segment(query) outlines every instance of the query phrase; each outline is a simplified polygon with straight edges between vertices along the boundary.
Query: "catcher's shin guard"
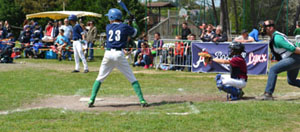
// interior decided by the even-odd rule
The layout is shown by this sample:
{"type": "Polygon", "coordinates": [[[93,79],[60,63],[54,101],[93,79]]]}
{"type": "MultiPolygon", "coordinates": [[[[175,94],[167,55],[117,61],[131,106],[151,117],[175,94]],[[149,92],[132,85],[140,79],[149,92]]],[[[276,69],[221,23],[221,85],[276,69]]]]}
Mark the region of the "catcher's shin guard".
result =
{"type": "Polygon", "coordinates": [[[221,74],[217,74],[215,78],[217,87],[220,91],[223,86],[221,78],[221,74]]]}
{"type": "Polygon", "coordinates": [[[220,89],[223,91],[231,95],[227,96],[227,99],[233,100],[237,100],[241,98],[243,96],[244,92],[240,89],[236,88],[232,86],[224,86],[220,89]]]}

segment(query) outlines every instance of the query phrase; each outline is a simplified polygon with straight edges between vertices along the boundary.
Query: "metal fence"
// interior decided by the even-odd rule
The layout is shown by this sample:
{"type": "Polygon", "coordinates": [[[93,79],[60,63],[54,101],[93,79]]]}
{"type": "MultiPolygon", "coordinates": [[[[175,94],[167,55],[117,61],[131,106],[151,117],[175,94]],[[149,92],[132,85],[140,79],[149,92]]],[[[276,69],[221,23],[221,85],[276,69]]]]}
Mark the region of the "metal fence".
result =
{"type": "Polygon", "coordinates": [[[180,40],[168,39],[165,39],[161,40],[163,43],[163,45],[159,46],[155,46],[155,43],[152,43],[152,47],[158,47],[156,48],[152,48],[155,53],[153,57],[153,59],[154,65],[156,69],[167,70],[174,70],[181,71],[185,70],[190,71],[191,69],[192,54],[191,49],[191,43],[194,42],[202,42],[200,41],[196,41],[180,40]]]}

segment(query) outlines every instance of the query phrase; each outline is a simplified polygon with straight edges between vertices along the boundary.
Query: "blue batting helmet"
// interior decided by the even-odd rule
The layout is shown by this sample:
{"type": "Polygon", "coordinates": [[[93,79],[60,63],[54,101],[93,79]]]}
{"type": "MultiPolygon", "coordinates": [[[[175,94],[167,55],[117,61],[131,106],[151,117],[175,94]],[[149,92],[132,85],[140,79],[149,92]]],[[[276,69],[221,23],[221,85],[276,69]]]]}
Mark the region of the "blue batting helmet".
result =
{"type": "Polygon", "coordinates": [[[72,14],[72,16],[71,14],[68,18],[69,21],[77,21],[77,16],[72,14]]]}
{"type": "Polygon", "coordinates": [[[122,13],[119,9],[113,8],[109,10],[109,12],[104,16],[108,16],[108,18],[110,21],[117,20],[122,20],[122,13]]]}

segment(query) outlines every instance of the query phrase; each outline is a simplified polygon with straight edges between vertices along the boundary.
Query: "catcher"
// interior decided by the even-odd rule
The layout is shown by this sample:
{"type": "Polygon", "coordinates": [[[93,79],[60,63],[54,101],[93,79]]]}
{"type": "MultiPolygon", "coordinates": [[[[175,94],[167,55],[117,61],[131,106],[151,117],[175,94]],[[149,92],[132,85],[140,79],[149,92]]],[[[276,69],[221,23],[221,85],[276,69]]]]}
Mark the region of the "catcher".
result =
{"type": "Polygon", "coordinates": [[[211,60],[217,63],[224,64],[230,64],[230,75],[224,75],[218,74],[215,79],[216,81],[217,88],[229,94],[227,97],[228,100],[237,100],[241,99],[244,94],[245,93],[241,90],[246,86],[247,80],[247,68],[245,60],[241,55],[242,52],[244,52],[244,45],[238,42],[234,42],[230,44],[229,45],[229,57],[231,57],[231,59],[230,60],[218,59],[216,58],[212,59],[211,55],[203,53],[202,52],[202,56],[205,57],[205,61],[211,60]]]}

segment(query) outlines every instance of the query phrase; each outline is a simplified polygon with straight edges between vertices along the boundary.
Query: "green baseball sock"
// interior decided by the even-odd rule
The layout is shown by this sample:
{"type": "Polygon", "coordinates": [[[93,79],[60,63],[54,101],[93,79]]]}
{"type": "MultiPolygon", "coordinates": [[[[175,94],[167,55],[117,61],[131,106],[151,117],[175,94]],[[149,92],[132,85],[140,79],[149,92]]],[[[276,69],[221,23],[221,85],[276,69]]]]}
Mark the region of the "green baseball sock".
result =
{"type": "Polygon", "coordinates": [[[94,103],[96,97],[99,89],[100,89],[101,83],[101,82],[96,80],[93,85],[92,94],[90,98],[90,102],[94,103]]]}
{"type": "Polygon", "coordinates": [[[140,83],[139,85],[138,81],[136,81],[132,83],[133,88],[138,97],[140,102],[143,101],[145,101],[144,97],[143,99],[143,94],[141,90],[140,83]]]}

